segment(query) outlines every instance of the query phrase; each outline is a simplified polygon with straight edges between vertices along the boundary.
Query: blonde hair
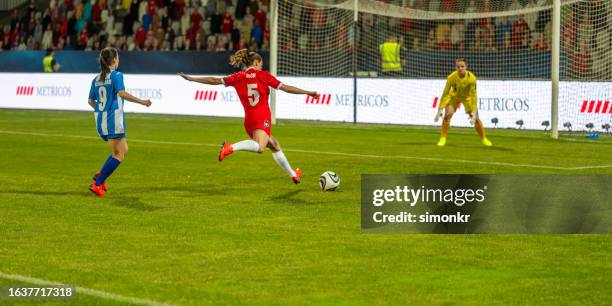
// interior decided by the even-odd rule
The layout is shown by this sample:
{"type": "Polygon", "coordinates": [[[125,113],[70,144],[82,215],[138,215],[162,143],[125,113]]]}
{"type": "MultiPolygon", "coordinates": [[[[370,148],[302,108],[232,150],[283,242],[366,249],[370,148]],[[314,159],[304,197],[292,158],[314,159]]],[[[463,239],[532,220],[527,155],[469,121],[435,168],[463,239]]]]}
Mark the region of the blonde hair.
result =
{"type": "Polygon", "coordinates": [[[251,66],[257,60],[262,61],[262,58],[258,53],[254,52],[249,52],[246,48],[238,51],[234,54],[230,56],[230,65],[231,65],[238,68],[245,68],[251,66]]]}

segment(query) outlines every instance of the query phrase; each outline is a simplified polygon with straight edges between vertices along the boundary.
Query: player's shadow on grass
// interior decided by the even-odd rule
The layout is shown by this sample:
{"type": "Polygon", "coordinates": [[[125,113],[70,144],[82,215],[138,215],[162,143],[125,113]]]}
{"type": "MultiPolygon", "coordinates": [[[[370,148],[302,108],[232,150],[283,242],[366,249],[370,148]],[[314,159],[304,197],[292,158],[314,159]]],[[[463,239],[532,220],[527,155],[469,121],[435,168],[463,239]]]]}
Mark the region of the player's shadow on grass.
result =
{"type": "Polygon", "coordinates": [[[141,201],[140,198],[133,196],[119,196],[117,197],[113,197],[110,204],[111,206],[120,207],[141,211],[153,211],[161,209],[161,207],[149,205],[141,201]]]}
{"type": "Polygon", "coordinates": [[[42,196],[46,195],[57,196],[89,196],[93,195],[89,192],[87,193],[80,191],[43,191],[23,190],[9,190],[5,191],[2,191],[2,193],[31,195],[42,196]]]}
{"type": "Polygon", "coordinates": [[[436,145],[436,143],[428,142],[397,142],[399,143],[395,143],[395,144],[403,146],[427,146],[436,145]]]}
{"type": "Polygon", "coordinates": [[[457,148],[466,148],[473,149],[471,148],[496,151],[507,152],[514,152],[515,150],[511,148],[504,147],[498,146],[493,145],[492,147],[486,147],[480,144],[460,145],[462,144],[448,144],[447,142],[446,147],[457,148]]]}
{"type": "Polygon", "coordinates": [[[279,203],[294,205],[298,204],[301,205],[314,204],[312,203],[307,201],[302,198],[299,197],[299,194],[304,190],[298,189],[297,190],[293,190],[273,197],[270,197],[269,200],[272,201],[279,203]]]}
{"type": "Polygon", "coordinates": [[[168,192],[176,192],[183,193],[183,195],[175,195],[181,197],[193,197],[193,193],[197,194],[209,196],[222,195],[227,194],[227,189],[217,188],[212,188],[207,185],[199,185],[185,184],[187,185],[170,186],[160,187],[156,187],[148,188],[147,191],[148,192],[152,191],[165,193],[168,192]]]}

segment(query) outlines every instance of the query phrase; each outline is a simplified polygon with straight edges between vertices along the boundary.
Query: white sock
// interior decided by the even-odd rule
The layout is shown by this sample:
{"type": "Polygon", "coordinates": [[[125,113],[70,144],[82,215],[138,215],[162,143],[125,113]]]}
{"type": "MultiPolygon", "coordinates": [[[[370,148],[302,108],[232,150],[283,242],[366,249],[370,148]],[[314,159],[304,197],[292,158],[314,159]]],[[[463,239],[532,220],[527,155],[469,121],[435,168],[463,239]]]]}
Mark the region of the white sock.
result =
{"type": "Polygon", "coordinates": [[[290,165],[282,150],[274,153],[272,153],[274,159],[279,166],[293,178],[296,174],[290,165]]]}
{"type": "Polygon", "coordinates": [[[256,141],[252,140],[245,140],[241,141],[231,145],[234,151],[243,151],[258,152],[259,148],[259,144],[256,141]]]}

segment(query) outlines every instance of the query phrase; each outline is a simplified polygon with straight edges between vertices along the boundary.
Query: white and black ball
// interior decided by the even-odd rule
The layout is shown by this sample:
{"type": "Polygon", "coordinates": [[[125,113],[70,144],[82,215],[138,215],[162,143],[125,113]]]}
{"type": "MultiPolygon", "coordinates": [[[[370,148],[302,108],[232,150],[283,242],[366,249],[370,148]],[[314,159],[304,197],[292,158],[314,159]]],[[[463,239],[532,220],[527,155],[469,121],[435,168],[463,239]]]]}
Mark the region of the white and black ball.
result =
{"type": "Polygon", "coordinates": [[[337,189],[340,183],[340,179],[338,175],[334,172],[330,171],[327,171],[322,174],[321,174],[319,182],[320,186],[323,191],[333,191],[337,189]]]}

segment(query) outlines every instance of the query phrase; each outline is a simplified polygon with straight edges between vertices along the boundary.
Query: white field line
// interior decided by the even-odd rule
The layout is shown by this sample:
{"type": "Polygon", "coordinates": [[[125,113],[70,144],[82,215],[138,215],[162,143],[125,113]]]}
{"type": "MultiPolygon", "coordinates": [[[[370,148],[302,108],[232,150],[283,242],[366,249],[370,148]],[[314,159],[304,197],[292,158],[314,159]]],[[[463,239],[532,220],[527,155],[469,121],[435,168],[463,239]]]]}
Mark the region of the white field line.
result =
{"type": "MultiPolygon", "coordinates": [[[[126,296],[93,289],[83,287],[75,286],[76,294],[83,294],[87,295],[115,301],[141,305],[150,305],[155,306],[170,305],[150,300],[126,296]]],[[[2,279],[42,286],[72,286],[56,282],[15,274],[11,274],[0,272],[0,278],[2,279]]]]}
{"type": "MultiPolygon", "coordinates": [[[[409,156],[397,155],[389,156],[365,154],[337,152],[291,149],[283,149],[284,151],[289,152],[338,156],[366,158],[387,159],[402,159],[415,160],[430,161],[448,163],[460,163],[486,165],[526,168],[561,170],[576,170],[595,169],[612,168],[612,165],[585,166],[573,167],[552,166],[528,164],[521,164],[502,162],[455,159],[450,159],[427,157],[409,156]]],[[[99,137],[91,136],[70,135],[15,131],[6,131],[0,130],[0,134],[22,135],[33,136],[69,138],[88,139],[99,139],[99,137]]],[[[212,144],[184,142],[162,141],[129,138],[130,142],[177,145],[193,146],[220,147],[220,144],[212,144]]]]}

